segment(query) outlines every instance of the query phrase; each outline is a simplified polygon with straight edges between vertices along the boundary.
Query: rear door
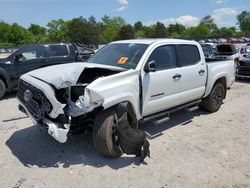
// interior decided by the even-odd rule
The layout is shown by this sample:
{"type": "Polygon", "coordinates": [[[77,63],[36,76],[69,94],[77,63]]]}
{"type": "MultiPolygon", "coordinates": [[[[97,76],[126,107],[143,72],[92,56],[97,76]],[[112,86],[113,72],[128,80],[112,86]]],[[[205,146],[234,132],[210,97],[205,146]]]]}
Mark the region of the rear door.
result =
{"type": "Polygon", "coordinates": [[[188,44],[181,44],[177,46],[177,48],[178,60],[181,67],[180,69],[181,79],[180,78],[181,86],[179,102],[184,103],[189,102],[200,98],[205,92],[205,88],[207,76],[207,69],[206,64],[204,58],[201,58],[199,50],[197,46],[196,45],[188,44]]]}
{"type": "Polygon", "coordinates": [[[63,44],[54,44],[50,45],[47,45],[46,47],[46,51],[48,55],[45,62],[43,66],[45,67],[46,66],[60,64],[67,63],[75,61],[74,57],[71,55],[70,50],[68,46],[69,45],[63,44]]]}
{"type": "Polygon", "coordinates": [[[156,71],[142,74],[143,101],[142,112],[142,116],[146,116],[153,113],[159,112],[166,109],[179,105],[179,97],[178,97],[180,90],[181,85],[179,74],[180,74],[180,70],[177,65],[177,61],[175,49],[175,45],[163,45],[154,49],[148,59],[147,62],[154,60],[156,65],[156,71]]]}

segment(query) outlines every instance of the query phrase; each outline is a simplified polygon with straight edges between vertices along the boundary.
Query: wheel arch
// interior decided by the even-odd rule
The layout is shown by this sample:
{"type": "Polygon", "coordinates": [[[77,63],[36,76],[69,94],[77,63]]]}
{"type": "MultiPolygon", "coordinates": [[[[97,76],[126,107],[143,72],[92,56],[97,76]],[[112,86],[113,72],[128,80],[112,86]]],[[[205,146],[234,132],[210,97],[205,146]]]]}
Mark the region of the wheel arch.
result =
{"type": "Polygon", "coordinates": [[[219,77],[221,78],[217,79],[213,85],[213,87],[218,83],[222,83],[224,87],[225,91],[224,100],[226,96],[227,91],[226,93],[227,88],[227,84],[226,77],[219,77]]]}
{"type": "Polygon", "coordinates": [[[1,69],[0,70],[0,78],[5,84],[8,91],[9,93],[11,88],[10,87],[10,80],[8,76],[8,75],[5,70],[1,69]]]}
{"type": "Polygon", "coordinates": [[[128,113],[128,117],[130,122],[132,125],[130,125],[134,128],[136,128],[138,127],[138,123],[141,118],[140,114],[139,116],[138,114],[135,107],[131,101],[129,101],[125,100],[127,101],[122,101],[118,103],[114,104],[111,106],[105,107],[107,108],[101,107],[99,107],[95,109],[95,113],[98,113],[104,110],[112,109],[112,108],[116,110],[118,109],[123,112],[127,111],[126,112],[128,113]]]}
{"type": "Polygon", "coordinates": [[[205,93],[203,97],[203,98],[208,96],[211,92],[216,83],[220,83],[218,82],[222,83],[225,89],[225,94],[224,98],[226,97],[227,83],[228,85],[227,80],[228,82],[227,77],[227,75],[221,74],[223,75],[221,75],[216,78],[211,82],[207,85],[207,88],[205,93]]]}

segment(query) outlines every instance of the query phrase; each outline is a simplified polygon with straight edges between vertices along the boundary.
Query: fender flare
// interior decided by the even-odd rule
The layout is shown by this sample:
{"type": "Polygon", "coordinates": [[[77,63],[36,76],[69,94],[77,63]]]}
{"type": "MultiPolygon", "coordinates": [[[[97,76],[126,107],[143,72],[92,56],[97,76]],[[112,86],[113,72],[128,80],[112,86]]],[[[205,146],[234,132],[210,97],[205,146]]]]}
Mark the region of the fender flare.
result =
{"type": "Polygon", "coordinates": [[[206,91],[205,96],[204,94],[203,98],[206,97],[211,93],[212,89],[216,83],[217,82],[220,80],[224,79],[225,81],[224,85],[225,83],[225,91],[227,89],[227,85],[228,79],[226,74],[222,74],[220,75],[219,75],[214,79],[213,80],[210,84],[210,86],[206,91]]]}
{"type": "Polygon", "coordinates": [[[3,78],[4,79],[3,82],[5,83],[8,90],[9,93],[10,91],[11,87],[10,89],[11,83],[11,82],[7,72],[2,68],[0,68],[0,79],[3,78]]]}

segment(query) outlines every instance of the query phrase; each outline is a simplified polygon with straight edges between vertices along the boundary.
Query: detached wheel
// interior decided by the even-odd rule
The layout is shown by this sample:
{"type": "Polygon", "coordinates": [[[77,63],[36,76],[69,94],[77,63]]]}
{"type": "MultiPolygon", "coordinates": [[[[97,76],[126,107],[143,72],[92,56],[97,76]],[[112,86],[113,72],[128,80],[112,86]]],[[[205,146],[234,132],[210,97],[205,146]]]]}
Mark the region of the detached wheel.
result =
{"type": "Polygon", "coordinates": [[[0,99],[2,99],[6,92],[6,86],[4,82],[0,79],[0,99]]]}
{"type": "Polygon", "coordinates": [[[108,109],[98,114],[95,120],[93,128],[93,139],[96,150],[101,154],[107,157],[113,157],[111,158],[119,157],[122,155],[122,151],[120,149],[118,139],[118,135],[116,130],[116,126],[115,111],[114,109],[108,109]]]}
{"type": "Polygon", "coordinates": [[[207,97],[203,99],[201,105],[199,106],[205,110],[210,112],[214,112],[218,111],[223,102],[224,96],[225,98],[226,91],[224,85],[221,83],[216,83],[212,89],[210,93],[207,97]]]}

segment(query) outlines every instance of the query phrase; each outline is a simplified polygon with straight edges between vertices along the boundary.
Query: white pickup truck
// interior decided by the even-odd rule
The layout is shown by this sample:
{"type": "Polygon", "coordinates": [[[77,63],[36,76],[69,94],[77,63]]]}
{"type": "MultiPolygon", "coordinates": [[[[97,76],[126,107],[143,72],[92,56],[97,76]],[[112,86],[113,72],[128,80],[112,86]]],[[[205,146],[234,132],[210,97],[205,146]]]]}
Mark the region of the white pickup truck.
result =
{"type": "Polygon", "coordinates": [[[73,63],[53,66],[36,70],[23,75],[20,79],[17,97],[20,103],[19,109],[28,114],[35,124],[47,128],[49,134],[62,143],[66,142],[68,133],[92,127],[93,131],[94,144],[97,150],[105,156],[116,157],[121,155],[123,150],[120,146],[121,139],[117,133],[117,129],[119,129],[119,122],[122,112],[126,111],[129,126],[137,130],[140,122],[151,120],[163,121],[168,119],[170,113],[182,109],[194,109],[199,106],[210,112],[216,112],[220,107],[226,95],[226,91],[234,82],[235,78],[234,61],[232,60],[206,63],[202,49],[198,43],[193,41],[169,39],[139,39],[137,40],[128,40],[113,42],[107,45],[98,52],[86,63],[73,63]]]}

